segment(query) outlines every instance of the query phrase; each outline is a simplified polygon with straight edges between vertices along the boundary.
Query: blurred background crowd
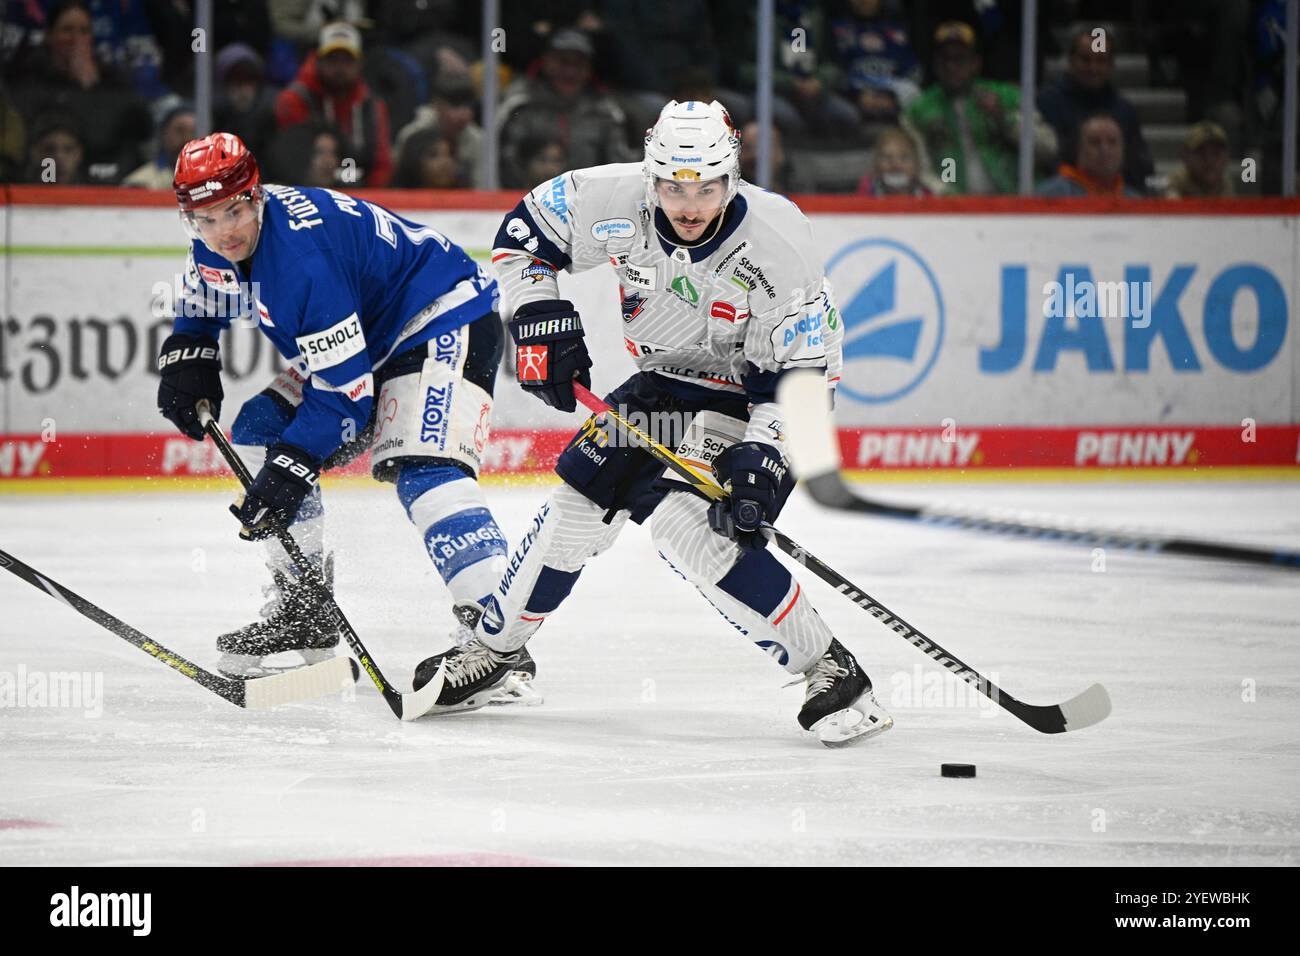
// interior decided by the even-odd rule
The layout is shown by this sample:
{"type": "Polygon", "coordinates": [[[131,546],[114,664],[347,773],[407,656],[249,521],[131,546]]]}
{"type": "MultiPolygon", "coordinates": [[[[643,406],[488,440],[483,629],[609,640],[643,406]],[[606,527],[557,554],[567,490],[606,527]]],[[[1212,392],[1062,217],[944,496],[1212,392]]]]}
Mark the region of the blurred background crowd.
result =
{"type": "MultiPolygon", "coordinates": [[[[756,139],[757,5],[753,0],[500,0],[495,122],[483,128],[483,8],[470,0],[214,0],[213,36],[195,34],[195,4],[186,0],[0,0],[4,5],[0,91],[0,181],[169,188],[177,152],[195,133],[195,64],[211,62],[213,128],[238,133],[259,156],[268,180],[320,186],[436,189],[529,188],[569,168],[640,159],[643,134],[667,99],[721,100],[749,143],[756,139]],[[490,137],[496,136],[496,175],[482,161],[490,137]]],[[[1022,122],[1031,122],[1036,193],[1053,196],[1107,195],[1193,197],[1279,194],[1282,187],[1285,0],[1040,0],[1036,44],[1038,85],[1032,106],[1021,101],[1021,0],[779,0],[775,4],[771,190],[921,196],[1015,194],[1022,122]]],[[[746,178],[755,179],[753,148],[743,151],[746,178]]]]}

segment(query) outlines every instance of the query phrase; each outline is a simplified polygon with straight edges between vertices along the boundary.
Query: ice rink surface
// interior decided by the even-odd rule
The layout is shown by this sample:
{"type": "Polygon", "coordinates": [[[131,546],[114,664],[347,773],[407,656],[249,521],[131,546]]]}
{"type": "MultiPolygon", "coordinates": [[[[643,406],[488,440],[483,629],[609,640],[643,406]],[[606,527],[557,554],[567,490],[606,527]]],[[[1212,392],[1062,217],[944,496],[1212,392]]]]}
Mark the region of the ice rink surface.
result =
{"type": "MultiPolygon", "coordinates": [[[[0,679],[74,671],[102,680],[102,700],[62,707],[21,706],[23,691],[0,711],[0,864],[464,863],[469,864],[905,864],[1268,865],[1300,863],[1300,573],[1003,538],[822,511],[798,491],[778,523],[787,533],[933,638],[1027,703],[1057,703],[1101,680],[1115,703],[1109,720],[1073,735],[1041,736],[946,677],[932,661],[805,572],[800,575],[825,619],[869,671],[896,728],[859,746],[830,751],[796,726],[802,689],[732,629],[652,552],[647,530],[630,526],[613,550],[589,566],[571,598],[531,643],[546,703],[400,724],[368,683],[334,697],[263,713],[238,710],[10,575],[0,575],[0,679]],[[941,779],[940,763],[977,763],[976,780],[941,779]]],[[[0,546],[180,653],[211,667],[216,633],[251,621],[262,601],[259,547],[238,542],[224,492],[0,497],[0,546]]],[[[448,645],[449,601],[390,487],[365,483],[326,490],[339,601],[387,674],[404,685],[419,659],[448,645]]],[[[1168,482],[1135,483],[871,485],[862,490],[888,500],[1015,507],[1179,531],[1187,535],[1300,549],[1300,486],[1292,483],[1168,482]]],[[[514,542],[550,488],[490,486],[488,499],[514,542]]]]}

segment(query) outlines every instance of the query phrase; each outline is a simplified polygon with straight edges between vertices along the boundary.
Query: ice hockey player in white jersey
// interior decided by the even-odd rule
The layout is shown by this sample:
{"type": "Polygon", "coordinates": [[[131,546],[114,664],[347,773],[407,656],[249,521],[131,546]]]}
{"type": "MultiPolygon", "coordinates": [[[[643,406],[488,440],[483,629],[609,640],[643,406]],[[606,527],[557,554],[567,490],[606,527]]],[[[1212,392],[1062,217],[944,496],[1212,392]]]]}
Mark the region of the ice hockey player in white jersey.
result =
{"type": "Polygon", "coordinates": [[[492,256],[516,345],[519,385],[563,413],[575,411],[574,379],[589,387],[591,362],[584,340],[584,322],[619,321],[612,316],[581,317],[560,295],[556,271],[579,272],[609,263],[619,276],[624,340],[639,371],[605,398],[624,415],[640,419],[660,442],[712,470],[731,496],[715,505],[596,417],[587,420],[555,465],[564,483],[541,508],[484,610],[473,642],[430,658],[416,671],[418,689],[447,658],[446,682],[435,713],[478,707],[495,686],[507,680],[529,638],[571,592],[586,562],[611,546],[627,521],[649,522],[653,543],[672,568],[693,584],[728,622],[806,685],[799,723],[830,746],[866,738],[893,725],[872,694],[871,682],[849,651],[835,639],[794,577],[766,548],[760,524],[775,520],[792,488],[775,394],[780,376],[792,369],[824,368],[832,388],[841,368],[842,331],[822,268],[814,259],[811,226],[794,203],[739,180],[739,137],[721,103],[669,102],[646,138],[645,161],[570,171],[534,189],[505,217],[492,256]]]}

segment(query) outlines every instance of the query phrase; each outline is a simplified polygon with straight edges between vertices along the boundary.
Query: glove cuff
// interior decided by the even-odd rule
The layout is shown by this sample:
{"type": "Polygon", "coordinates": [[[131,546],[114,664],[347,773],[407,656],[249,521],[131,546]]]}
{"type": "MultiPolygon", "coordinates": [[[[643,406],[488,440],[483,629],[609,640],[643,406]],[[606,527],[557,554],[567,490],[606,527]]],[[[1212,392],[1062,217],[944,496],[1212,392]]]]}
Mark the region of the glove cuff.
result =
{"type": "Polygon", "coordinates": [[[321,463],[304,450],[285,443],[278,443],[267,448],[266,466],[275,470],[287,480],[293,481],[310,489],[317,484],[321,467],[321,463]]]}

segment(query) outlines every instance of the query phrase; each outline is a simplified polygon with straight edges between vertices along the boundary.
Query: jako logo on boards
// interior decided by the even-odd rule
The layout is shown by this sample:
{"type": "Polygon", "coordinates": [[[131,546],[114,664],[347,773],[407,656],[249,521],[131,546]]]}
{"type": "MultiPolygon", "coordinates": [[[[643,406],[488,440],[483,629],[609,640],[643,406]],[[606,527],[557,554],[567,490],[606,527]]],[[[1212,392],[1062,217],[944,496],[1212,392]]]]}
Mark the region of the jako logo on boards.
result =
{"type": "Polygon", "coordinates": [[[840,304],[839,315],[844,324],[843,357],[845,370],[838,391],[853,400],[869,404],[888,403],[906,395],[924,380],[937,360],[944,336],[944,303],[934,273],[914,251],[899,242],[882,238],[869,238],[853,242],[836,253],[829,262],[825,272],[838,293],[840,304]]]}
{"type": "MultiPolygon", "coordinates": [[[[1241,373],[1257,371],[1275,361],[1286,341],[1288,304],[1283,286],[1271,271],[1251,262],[1229,266],[1211,277],[1200,303],[1200,315],[1184,315],[1179,303],[1197,269],[1190,264],[1172,267],[1163,282],[1153,282],[1149,264],[1129,264],[1124,267],[1123,284],[1149,284],[1152,290],[1143,315],[1138,319],[1105,320],[1096,309],[1073,308],[1073,315],[1048,315],[1034,329],[1040,333],[1031,363],[1033,372],[1053,372],[1063,360],[1072,363],[1082,359],[1090,373],[1148,372],[1155,352],[1177,372],[1200,371],[1206,352],[1222,368],[1241,373]],[[1199,331],[1200,352],[1194,344],[1193,333],[1199,331]]],[[[1001,268],[1001,326],[998,344],[980,349],[979,368],[983,373],[1006,373],[1018,368],[1026,359],[1029,343],[1028,315],[1042,315],[1037,300],[1030,302],[1027,267],[1014,265],[1001,268]]],[[[1064,289],[1086,289],[1094,281],[1089,267],[1062,265],[1055,280],[1064,289]]]]}
{"type": "Polygon", "coordinates": [[[149,936],[151,929],[151,893],[81,893],[78,886],[73,885],[69,893],[56,893],[51,898],[50,924],[55,927],[131,927],[134,936],[149,936]]]}

